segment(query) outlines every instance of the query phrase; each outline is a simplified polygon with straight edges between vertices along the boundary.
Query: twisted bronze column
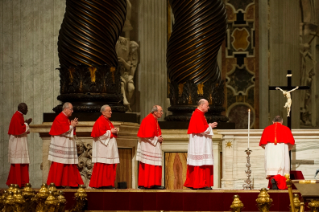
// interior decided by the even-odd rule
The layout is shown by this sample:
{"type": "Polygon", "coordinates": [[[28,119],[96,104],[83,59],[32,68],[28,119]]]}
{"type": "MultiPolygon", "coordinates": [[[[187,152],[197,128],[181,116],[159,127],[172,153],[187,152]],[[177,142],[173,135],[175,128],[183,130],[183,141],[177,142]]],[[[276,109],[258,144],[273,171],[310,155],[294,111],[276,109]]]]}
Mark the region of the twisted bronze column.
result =
{"type": "Polygon", "coordinates": [[[225,109],[222,107],[224,99],[224,84],[221,80],[221,74],[217,62],[217,55],[220,47],[225,37],[226,29],[226,12],[224,4],[222,0],[169,0],[170,4],[172,8],[175,20],[172,33],[168,44],[167,53],[167,64],[169,80],[169,95],[172,106],[168,109],[173,112],[173,115],[166,117],[166,120],[173,121],[185,121],[189,120],[192,112],[196,106],[197,101],[202,98],[207,99],[212,106],[207,115],[208,121],[216,120],[217,121],[227,121],[226,117],[219,115],[225,109]],[[214,113],[214,118],[211,117],[214,113]]]}
{"type": "MultiPolygon", "coordinates": [[[[73,103],[75,111],[82,112],[97,112],[103,104],[107,103],[113,106],[111,110],[124,112],[125,108],[121,103],[122,99],[120,88],[120,74],[118,68],[118,62],[117,55],[115,51],[115,45],[120,34],[126,18],[126,0],[109,0],[105,1],[95,0],[66,0],[66,10],[59,34],[58,43],[58,49],[60,65],[60,89],[61,95],[57,98],[63,102],[69,101],[73,103]]],[[[61,111],[61,105],[53,109],[57,112],[61,111]]]]}

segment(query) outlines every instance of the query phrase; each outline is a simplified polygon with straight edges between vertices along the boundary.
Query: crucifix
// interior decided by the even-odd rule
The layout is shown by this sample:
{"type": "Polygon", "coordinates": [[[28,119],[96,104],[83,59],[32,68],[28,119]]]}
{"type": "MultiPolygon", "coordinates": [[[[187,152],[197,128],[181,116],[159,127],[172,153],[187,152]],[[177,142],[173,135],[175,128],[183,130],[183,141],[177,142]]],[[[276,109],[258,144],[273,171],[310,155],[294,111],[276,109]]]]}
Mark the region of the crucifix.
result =
{"type": "MultiPolygon", "coordinates": [[[[287,86],[269,86],[269,90],[279,90],[283,92],[283,94],[287,99],[287,101],[284,107],[287,108],[287,125],[291,131],[291,118],[292,100],[292,96],[291,92],[292,92],[298,89],[299,90],[305,90],[310,89],[309,86],[292,86],[291,84],[291,80],[292,74],[291,70],[288,70],[287,73],[286,78],[287,76],[287,86]]],[[[291,159],[291,151],[289,151],[290,163],[290,171],[291,169],[292,162],[291,159]]]]}

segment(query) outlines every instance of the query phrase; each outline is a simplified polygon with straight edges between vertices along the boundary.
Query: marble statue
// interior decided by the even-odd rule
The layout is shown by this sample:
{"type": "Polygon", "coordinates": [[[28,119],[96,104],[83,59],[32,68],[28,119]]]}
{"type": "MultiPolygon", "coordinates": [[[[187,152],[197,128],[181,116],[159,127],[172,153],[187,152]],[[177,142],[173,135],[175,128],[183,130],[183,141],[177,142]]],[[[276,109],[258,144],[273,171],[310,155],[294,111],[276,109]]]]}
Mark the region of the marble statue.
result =
{"type": "Polygon", "coordinates": [[[290,115],[290,113],[292,101],[290,93],[298,89],[299,88],[297,85],[297,87],[289,91],[285,91],[278,87],[276,87],[276,90],[278,90],[282,91],[284,96],[287,98],[287,102],[285,103],[284,108],[287,108],[287,117],[291,116],[290,115]]]}
{"type": "Polygon", "coordinates": [[[132,4],[131,4],[130,0],[126,0],[127,4],[126,13],[126,19],[122,30],[125,34],[125,37],[128,39],[130,39],[130,31],[134,29],[133,28],[130,21],[131,19],[132,4]]]}
{"type": "Polygon", "coordinates": [[[118,56],[118,60],[120,69],[121,77],[121,92],[123,95],[123,104],[127,106],[129,111],[131,111],[130,102],[135,90],[134,81],[134,76],[137,68],[138,60],[138,53],[139,45],[134,41],[130,41],[126,38],[120,36],[117,42],[116,47],[116,51],[118,56]]]}

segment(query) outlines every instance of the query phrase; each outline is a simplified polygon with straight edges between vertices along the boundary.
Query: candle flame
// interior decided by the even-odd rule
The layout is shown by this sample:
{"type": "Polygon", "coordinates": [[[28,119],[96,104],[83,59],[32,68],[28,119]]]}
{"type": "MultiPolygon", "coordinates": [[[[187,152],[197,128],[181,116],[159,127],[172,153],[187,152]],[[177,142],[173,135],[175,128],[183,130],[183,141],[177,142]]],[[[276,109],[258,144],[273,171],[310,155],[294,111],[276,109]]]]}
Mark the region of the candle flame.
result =
{"type": "Polygon", "coordinates": [[[248,109],[248,112],[250,112],[250,109],[248,109]]]}

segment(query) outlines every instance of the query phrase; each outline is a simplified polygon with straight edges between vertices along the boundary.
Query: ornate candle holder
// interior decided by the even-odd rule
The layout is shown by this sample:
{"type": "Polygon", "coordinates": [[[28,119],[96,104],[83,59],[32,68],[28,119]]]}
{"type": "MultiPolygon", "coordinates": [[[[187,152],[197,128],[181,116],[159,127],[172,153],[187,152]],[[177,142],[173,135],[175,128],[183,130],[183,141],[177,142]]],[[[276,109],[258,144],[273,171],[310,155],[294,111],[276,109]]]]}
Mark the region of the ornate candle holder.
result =
{"type": "Polygon", "coordinates": [[[253,187],[253,185],[251,183],[251,178],[250,180],[251,174],[250,166],[251,168],[250,159],[250,155],[252,151],[252,149],[251,151],[248,147],[246,151],[245,149],[245,151],[247,155],[247,161],[246,165],[247,169],[245,172],[247,176],[247,179],[243,182],[245,182],[243,185],[243,189],[247,189],[251,190],[253,187]]]}

